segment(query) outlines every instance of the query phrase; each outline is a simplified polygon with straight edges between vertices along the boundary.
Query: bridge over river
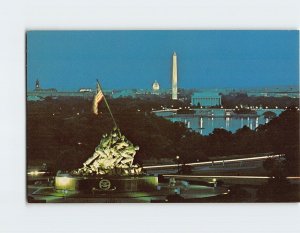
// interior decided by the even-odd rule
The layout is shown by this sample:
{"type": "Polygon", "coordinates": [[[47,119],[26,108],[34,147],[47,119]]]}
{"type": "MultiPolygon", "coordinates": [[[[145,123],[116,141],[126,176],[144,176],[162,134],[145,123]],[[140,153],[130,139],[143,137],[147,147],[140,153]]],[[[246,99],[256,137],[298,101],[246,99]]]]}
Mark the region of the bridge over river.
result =
{"type": "Polygon", "coordinates": [[[173,122],[180,122],[185,123],[188,128],[197,132],[203,135],[208,135],[213,132],[214,128],[222,128],[228,131],[234,132],[243,127],[246,126],[253,130],[259,126],[267,123],[271,120],[265,117],[264,113],[271,111],[277,116],[285,109],[255,109],[256,113],[254,114],[235,114],[233,109],[192,109],[196,112],[193,114],[178,114],[175,112],[179,109],[162,109],[164,110],[153,111],[154,114],[158,116],[163,117],[173,122]]]}

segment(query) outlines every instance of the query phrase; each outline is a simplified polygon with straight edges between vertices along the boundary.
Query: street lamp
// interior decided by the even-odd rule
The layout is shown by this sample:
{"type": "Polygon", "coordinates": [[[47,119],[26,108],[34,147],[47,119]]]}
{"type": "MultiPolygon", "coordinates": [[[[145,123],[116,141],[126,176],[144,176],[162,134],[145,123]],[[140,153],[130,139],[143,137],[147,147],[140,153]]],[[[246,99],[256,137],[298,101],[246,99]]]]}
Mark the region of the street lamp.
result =
{"type": "Polygon", "coordinates": [[[179,162],[180,156],[176,156],[177,163],[178,167],[177,165],[178,171],[177,173],[179,174],[179,162]]]}
{"type": "Polygon", "coordinates": [[[215,189],[217,186],[217,182],[216,178],[213,178],[213,183],[215,189]]]}

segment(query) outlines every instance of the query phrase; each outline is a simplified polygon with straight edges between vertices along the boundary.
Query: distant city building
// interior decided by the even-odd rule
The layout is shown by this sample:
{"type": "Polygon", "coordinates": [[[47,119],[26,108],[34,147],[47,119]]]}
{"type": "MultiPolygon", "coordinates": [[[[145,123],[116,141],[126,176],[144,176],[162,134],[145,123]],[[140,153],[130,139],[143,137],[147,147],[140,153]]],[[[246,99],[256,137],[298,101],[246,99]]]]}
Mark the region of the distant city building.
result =
{"type": "Polygon", "coordinates": [[[295,98],[299,98],[299,92],[295,91],[277,92],[270,92],[272,91],[264,92],[258,92],[250,91],[246,93],[248,96],[259,97],[286,97],[295,98]]]}
{"type": "Polygon", "coordinates": [[[134,97],[132,98],[136,97],[136,91],[129,89],[126,90],[114,91],[112,95],[112,98],[119,98],[130,97],[134,97]]]}
{"type": "Polygon", "coordinates": [[[54,88],[50,88],[46,89],[41,88],[39,80],[37,78],[34,91],[37,92],[56,92],[58,91],[54,88]]]}
{"type": "Polygon", "coordinates": [[[90,88],[83,88],[79,89],[79,92],[90,92],[94,91],[90,88]]]}
{"type": "Polygon", "coordinates": [[[155,81],[152,85],[152,94],[159,94],[160,87],[159,83],[155,80],[155,81]]]}
{"type": "Polygon", "coordinates": [[[35,84],[36,89],[35,87],[36,90],[40,89],[40,86],[38,78],[36,81],[36,86],[35,84]]]}
{"type": "Polygon", "coordinates": [[[177,70],[177,56],[175,52],[174,51],[172,58],[172,98],[173,100],[177,100],[178,98],[178,94],[177,85],[178,81],[177,70]]]}
{"type": "Polygon", "coordinates": [[[27,91],[27,100],[30,101],[38,101],[43,100],[47,97],[55,98],[60,97],[79,97],[86,98],[88,99],[93,98],[94,94],[94,90],[93,92],[92,89],[86,88],[82,88],[78,91],[58,91],[54,88],[50,88],[44,89],[46,88],[41,88],[40,81],[38,80],[36,80],[35,85],[35,89],[32,91],[27,91]],[[79,91],[83,89],[88,90],[90,91],[79,91]]]}
{"type": "Polygon", "coordinates": [[[202,106],[206,107],[217,106],[221,106],[221,96],[219,93],[213,92],[196,92],[195,94],[194,92],[191,98],[191,102],[193,106],[202,106]]]}
{"type": "Polygon", "coordinates": [[[39,96],[33,96],[29,95],[31,96],[27,96],[27,101],[35,101],[33,102],[38,101],[42,101],[45,99],[39,96]]]}

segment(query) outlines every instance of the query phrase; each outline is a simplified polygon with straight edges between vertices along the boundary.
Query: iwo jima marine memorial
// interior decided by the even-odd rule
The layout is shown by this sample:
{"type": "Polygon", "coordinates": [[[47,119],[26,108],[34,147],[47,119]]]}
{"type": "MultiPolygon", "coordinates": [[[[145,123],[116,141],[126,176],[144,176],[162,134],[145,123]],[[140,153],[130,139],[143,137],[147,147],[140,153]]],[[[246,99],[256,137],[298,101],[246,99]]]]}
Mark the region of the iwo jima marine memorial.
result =
{"type": "Polygon", "coordinates": [[[199,198],[223,194],[228,192],[228,188],[218,188],[202,185],[190,185],[186,182],[171,178],[168,180],[163,179],[164,183],[159,183],[158,176],[146,174],[142,167],[137,164],[133,164],[134,157],[139,149],[122,134],[116,123],[107,101],[101,89],[99,82],[97,80],[97,91],[93,103],[93,112],[98,116],[98,105],[103,99],[108,109],[114,124],[113,130],[108,134],[103,135],[98,146],[95,149],[94,154],[84,162],[82,167],[67,173],[58,172],[55,177],[54,184],[54,189],[52,193],[42,192],[35,193],[39,196],[36,200],[42,200],[44,196],[55,196],[56,198],[44,200],[45,202],[169,202],[168,197],[171,197],[169,201],[181,202],[185,197],[194,198],[199,198]]]}

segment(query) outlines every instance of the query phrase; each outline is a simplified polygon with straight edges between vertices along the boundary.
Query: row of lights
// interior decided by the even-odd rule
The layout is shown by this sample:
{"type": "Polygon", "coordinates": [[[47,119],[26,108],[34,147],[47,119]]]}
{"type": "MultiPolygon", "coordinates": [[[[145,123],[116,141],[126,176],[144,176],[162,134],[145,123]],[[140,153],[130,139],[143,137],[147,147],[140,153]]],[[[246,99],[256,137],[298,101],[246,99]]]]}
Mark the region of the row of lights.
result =
{"type": "MultiPolygon", "coordinates": [[[[260,109],[258,108],[263,109],[263,107],[254,106],[256,107],[252,106],[249,106],[251,107],[244,107],[247,109],[260,109]]],[[[269,109],[269,107],[267,106],[265,106],[265,109],[269,109]]],[[[234,107],[237,109],[239,109],[239,107],[237,106],[234,107]]],[[[241,104],[240,106],[241,110],[243,107],[241,104]]],[[[275,106],[275,109],[278,109],[278,106],[275,106]]],[[[284,108],[287,109],[287,107],[284,108]]]]}
{"type": "MultiPolygon", "coordinates": [[[[243,107],[241,104],[239,108],[239,106],[235,106],[235,109],[240,109],[238,108],[244,109],[242,108],[249,109],[263,109],[263,107],[253,106],[247,107],[243,107]]],[[[184,107],[179,107],[179,109],[189,109],[192,107],[188,106],[186,108],[186,106],[184,107]]],[[[168,109],[167,107],[161,106],[161,107],[163,110],[168,109]]],[[[267,106],[265,106],[265,109],[269,109],[269,107],[267,106]]],[[[275,106],[275,109],[278,109],[278,106],[275,106]]],[[[222,106],[219,108],[223,109],[224,107],[222,106]]],[[[156,108],[152,108],[152,111],[156,110],[154,109],[156,108]]],[[[286,105],[285,109],[289,108],[286,105]]],[[[201,109],[204,107],[200,106],[201,109]]],[[[173,104],[171,107],[173,108],[173,104]]],[[[298,106],[297,109],[299,109],[298,106]]]]}
{"type": "Polygon", "coordinates": [[[27,173],[27,174],[32,176],[36,176],[47,173],[45,172],[39,171],[35,170],[37,171],[32,171],[27,173]]]}

